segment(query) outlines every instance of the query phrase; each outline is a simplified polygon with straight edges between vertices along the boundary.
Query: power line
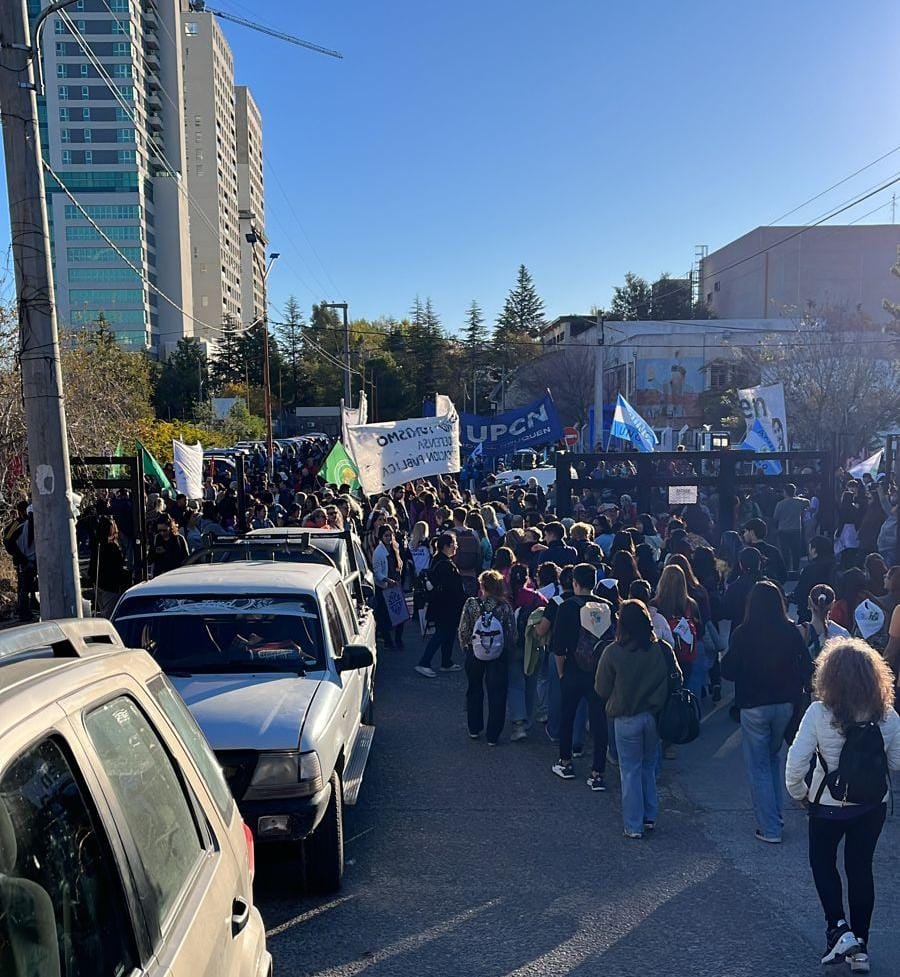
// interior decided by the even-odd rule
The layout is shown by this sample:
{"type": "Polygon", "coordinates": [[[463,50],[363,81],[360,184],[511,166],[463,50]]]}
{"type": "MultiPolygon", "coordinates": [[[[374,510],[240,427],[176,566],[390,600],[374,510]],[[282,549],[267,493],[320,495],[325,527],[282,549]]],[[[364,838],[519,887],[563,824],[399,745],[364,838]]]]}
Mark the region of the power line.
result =
{"type": "Polygon", "coordinates": [[[860,168],[809,199],[770,222],[771,225],[777,224],[785,218],[792,215],[806,206],[859,175],[900,150],[900,144],[880,156],[876,159],[860,168]]]}

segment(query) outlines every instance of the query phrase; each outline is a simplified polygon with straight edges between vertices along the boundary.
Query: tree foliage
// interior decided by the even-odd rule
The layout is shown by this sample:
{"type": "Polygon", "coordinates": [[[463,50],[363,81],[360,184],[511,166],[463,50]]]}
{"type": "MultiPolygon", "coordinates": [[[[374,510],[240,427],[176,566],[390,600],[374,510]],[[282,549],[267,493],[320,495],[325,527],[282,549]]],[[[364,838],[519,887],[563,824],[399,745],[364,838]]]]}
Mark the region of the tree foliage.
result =
{"type": "Polygon", "coordinates": [[[526,266],[522,264],[518,269],[516,283],[507,296],[503,309],[497,318],[494,335],[495,346],[501,346],[512,337],[518,338],[524,335],[532,339],[538,339],[545,324],[544,303],[538,294],[532,278],[526,266]]]}

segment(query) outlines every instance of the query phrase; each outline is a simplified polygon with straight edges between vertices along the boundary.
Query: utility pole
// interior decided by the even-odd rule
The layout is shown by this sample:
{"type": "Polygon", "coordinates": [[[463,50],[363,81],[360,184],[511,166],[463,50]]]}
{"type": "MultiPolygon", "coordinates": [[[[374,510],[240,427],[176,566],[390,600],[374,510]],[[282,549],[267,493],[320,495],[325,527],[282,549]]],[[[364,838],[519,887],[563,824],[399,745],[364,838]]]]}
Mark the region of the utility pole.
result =
{"type": "Polygon", "coordinates": [[[39,135],[34,73],[40,52],[31,49],[26,0],[8,0],[0,9],[0,98],[19,324],[19,347],[34,522],[34,537],[43,619],[81,616],[81,595],[61,371],[59,343],[52,279],[48,220],[42,174],[43,163],[39,135]]]}
{"type": "Polygon", "coordinates": [[[348,314],[348,305],[345,301],[344,303],[323,303],[323,308],[336,309],[341,309],[343,316],[344,346],[344,403],[348,408],[352,407],[351,363],[350,354],[350,334],[348,314]]]}

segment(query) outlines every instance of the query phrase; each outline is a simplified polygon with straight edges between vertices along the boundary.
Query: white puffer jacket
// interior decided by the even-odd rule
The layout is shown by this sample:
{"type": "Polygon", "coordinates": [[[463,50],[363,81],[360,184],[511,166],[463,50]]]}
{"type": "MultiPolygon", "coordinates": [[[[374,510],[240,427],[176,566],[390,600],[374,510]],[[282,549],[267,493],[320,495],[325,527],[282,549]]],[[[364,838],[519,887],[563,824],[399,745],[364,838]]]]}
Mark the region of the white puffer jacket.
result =
{"type": "MultiPolygon", "coordinates": [[[[828,770],[832,772],[837,769],[846,737],[832,724],[833,713],[822,703],[814,700],[804,715],[794,741],[788,753],[785,778],[788,791],[793,799],[814,801],[824,775],[821,763],[816,760],[810,787],[806,785],[805,780],[812,760],[818,750],[828,765],[828,770]]],[[[900,716],[891,708],[880,724],[890,771],[900,770],[900,716]]],[[[821,797],[820,804],[844,806],[843,802],[835,800],[826,786],[821,797]]]]}

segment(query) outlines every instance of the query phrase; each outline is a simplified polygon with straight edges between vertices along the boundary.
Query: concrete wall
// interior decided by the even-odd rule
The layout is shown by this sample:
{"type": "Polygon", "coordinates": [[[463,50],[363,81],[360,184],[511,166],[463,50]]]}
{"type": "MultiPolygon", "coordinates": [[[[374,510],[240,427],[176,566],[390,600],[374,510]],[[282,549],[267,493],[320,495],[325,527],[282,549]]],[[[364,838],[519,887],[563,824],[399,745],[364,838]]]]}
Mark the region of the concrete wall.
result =
{"type": "Polygon", "coordinates": [[[900,279],[890,273],[900,247],[900,225],[859,225],[855,226],[825,226],[801,230],[798,226],[759,227],[709,255],[702,261],[702,294],[714,315],[720,319],[753,317],[778,319],[788,309],[803,313],[830,306],[845,306],[851,313],[858,309],[876,323],[892,321],[890,315],[883,310],[883,299],[900,302],[900,279]]]}

